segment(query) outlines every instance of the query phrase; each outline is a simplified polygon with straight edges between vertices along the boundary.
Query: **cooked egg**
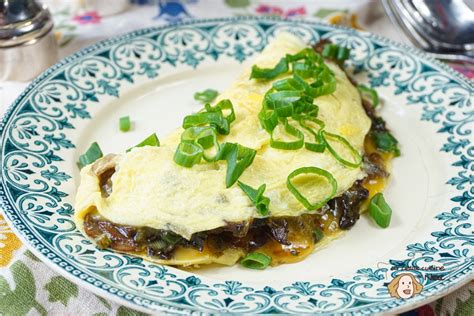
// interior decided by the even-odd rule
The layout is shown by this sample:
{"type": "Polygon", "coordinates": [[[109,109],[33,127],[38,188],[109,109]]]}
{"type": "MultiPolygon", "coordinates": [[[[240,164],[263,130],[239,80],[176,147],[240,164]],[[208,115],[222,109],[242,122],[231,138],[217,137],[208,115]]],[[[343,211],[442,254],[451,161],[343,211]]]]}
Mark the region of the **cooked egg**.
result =
{"type": "MultiPolygon", "coordinates": [[[[189,239],[193,233],[205,231],[224,226],[230,222],[239,222],[260,216],[250,200],[236,184],[227,189],[225,181],[227,165],[225,161],[198,164],[190,168],[181,167],[172,160],[182,131],[181,128],[161,140],[161,147],[142,147],[114,157],[115,171],[111,179],[113,192],[107,197],[103,196],[98,178],[90,165],[81,170],[81,181],[76,198],[75,215],[77,226],[82,229],[84,217],[93,209],[112,222],[124,225],[143,226],[172,231],[189,239]]],[[[280,150],[269,146],[269,134],[261,128],[257,115],[261,108],[264,94],[271,86],[272,82],[259,82],[249,79],[252,64],[262,67],[273,67],[285,54],[294,54],[306,47],[299,38],[289,34],[281,34],[250,64],[236,82],[220,95],[216,102],[222,99],[231,99],[237,119],[232,123],[230,135],[218,137],[220,142],[234,142],[255,149],[258,155],[238,180],[256,188],[266,183],[265,195],[270,198],[270,216],[297,216],[308,211],[287,189],[286,182],[288,175],[298,167],[315,166],[329,171],[337,181],[337,196],[345,191],[365,175],[361,168],[348,168],[339,163],[327,150],[323,153],[316,153],[303,148],[298,150],[280,150]]],[[[338,66],[328,63],[337,80],[336,92],[313,100],[319,108],[318,118],[325,122],[327,131],[344,136],[355,149],[363,153],[364,139],[370,128],[370,121],[362,107],[359,93],[338,66]]],[[[310,193],[316,199],[324,194],[322,187],[315,186],[310,193]]]]}

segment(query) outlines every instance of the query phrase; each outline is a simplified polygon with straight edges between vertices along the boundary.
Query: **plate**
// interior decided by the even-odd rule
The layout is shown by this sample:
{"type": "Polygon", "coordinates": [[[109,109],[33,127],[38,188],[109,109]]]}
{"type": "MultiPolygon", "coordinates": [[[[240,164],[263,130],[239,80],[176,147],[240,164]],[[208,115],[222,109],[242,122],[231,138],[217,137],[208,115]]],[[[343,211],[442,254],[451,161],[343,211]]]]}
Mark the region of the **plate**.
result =
{"type": "Polygon", "coordinates": [[[64,59],[37,78],[19,97],[6,114],[1,125],[1,205],[10,225],[36,255],[62,275],[97,294],[134,308],[148,312],[195,313],[361,313],[398,312],[412,308],[447,294],[472,278],[474,236],[472,227],[474,206],[473,85],[451,69],[416,50],[368,33],[312,22],[249,18],[192,21],[175,25],[141,30],[98,43],[64,59]],[[392,181],[385,195],[395,212],[389,229],[378,229],[366,215],[344,236],[300,263],[284,265],[262,271],[247,270],[241,267],[209,267],[197,270],[184,270],[150,263],[134,257],[97,249],[77,231],[73,221],[73,201],[79,177],[76,161],[92,141],[98,141],[105,152],[121,152],[155,131],[160,137],[179,125],[184,115],[200,109],[193,99],[193,93],[206,88],[224,89],[243,68],[280,31],[289,31],[297,34],[310,44],[325,39],[353,48],[347,67],[358,81],[376,88],[383,100],[382,115],[401,144],[402,156],[394,161],[392,181]],[[424,289],[408,299],[392,297],[388,288],[395,276],[408,272],[424,289]],[[135,124],[132,132],[122,134],[118,129],[118,118],[129,114],[135,124]]]}

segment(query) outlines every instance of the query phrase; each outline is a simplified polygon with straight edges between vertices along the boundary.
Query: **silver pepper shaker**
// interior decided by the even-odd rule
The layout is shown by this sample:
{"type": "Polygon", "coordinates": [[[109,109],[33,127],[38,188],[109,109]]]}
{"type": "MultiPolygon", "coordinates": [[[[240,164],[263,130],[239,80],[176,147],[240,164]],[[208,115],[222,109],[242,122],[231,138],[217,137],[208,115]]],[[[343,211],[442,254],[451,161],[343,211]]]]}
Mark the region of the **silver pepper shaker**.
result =
{"type": "Polygon", "coordinates": [[[57,61],[58,57],[58,50],[57,43],[52,30],[53,26],[53,22],[50,13],[45,7],[34,0],[0,0],[0,80],[27,81],[33,78],[57,61]]]}

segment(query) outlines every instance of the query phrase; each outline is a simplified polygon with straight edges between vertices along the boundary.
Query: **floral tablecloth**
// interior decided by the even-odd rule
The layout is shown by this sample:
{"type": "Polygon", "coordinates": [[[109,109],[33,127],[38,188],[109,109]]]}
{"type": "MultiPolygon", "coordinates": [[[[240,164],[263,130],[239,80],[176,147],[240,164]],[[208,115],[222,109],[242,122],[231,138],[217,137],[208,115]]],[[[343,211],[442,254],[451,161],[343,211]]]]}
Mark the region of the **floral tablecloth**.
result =
{"type": "MultiPolygon", "coordinates": [[[[397,41],[406,42],[405,38],[391,24],[378,1],[328,0],[324,1],[246,0],[134,0],[120,12],[113,15],[107,15],[102,6],[96,5],[99,1],[123,5],[126,0],[44,0],[53,13],[55,24],[55,33],[60,47],[59,54],[63,57],[99,40],[140,28],[159,25],[186,19],[246,15],[263,15],[290,18],[322,19],[335,24],[343,24],[351,27],[363,29],[389,37],[397,41]]],[[[143,314],[99,297],[81,288],[55,273],[33,255],[11,231],[0,214],[0,315],[139,315],[143,314]]],[[[474,315],[474,281],[449,295],[405,314],[410,315],[474,315]]],[[[25,87],[27,83],[10,82],[0,82],[0,113],[1,115],[25,87]]],[[[464,73],[468,78],[474,78],[474,66],[466,64],[453,64],[453,68],[464,73]]]]}

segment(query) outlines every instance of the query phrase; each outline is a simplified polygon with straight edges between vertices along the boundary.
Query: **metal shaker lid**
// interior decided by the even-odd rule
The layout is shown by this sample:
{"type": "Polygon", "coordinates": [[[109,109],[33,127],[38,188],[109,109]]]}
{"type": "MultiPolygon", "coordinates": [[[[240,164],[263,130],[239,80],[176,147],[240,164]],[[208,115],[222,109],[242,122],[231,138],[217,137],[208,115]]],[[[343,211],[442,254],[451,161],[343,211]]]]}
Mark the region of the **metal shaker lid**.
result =
{"type": "Polygon", "coordinates": [[[15,46],[32,44],[45,35],[53,28],[53,22],[50,13],[45,7],[32,0],[0,0],[0,48],[14,47],[15,46]]]}

